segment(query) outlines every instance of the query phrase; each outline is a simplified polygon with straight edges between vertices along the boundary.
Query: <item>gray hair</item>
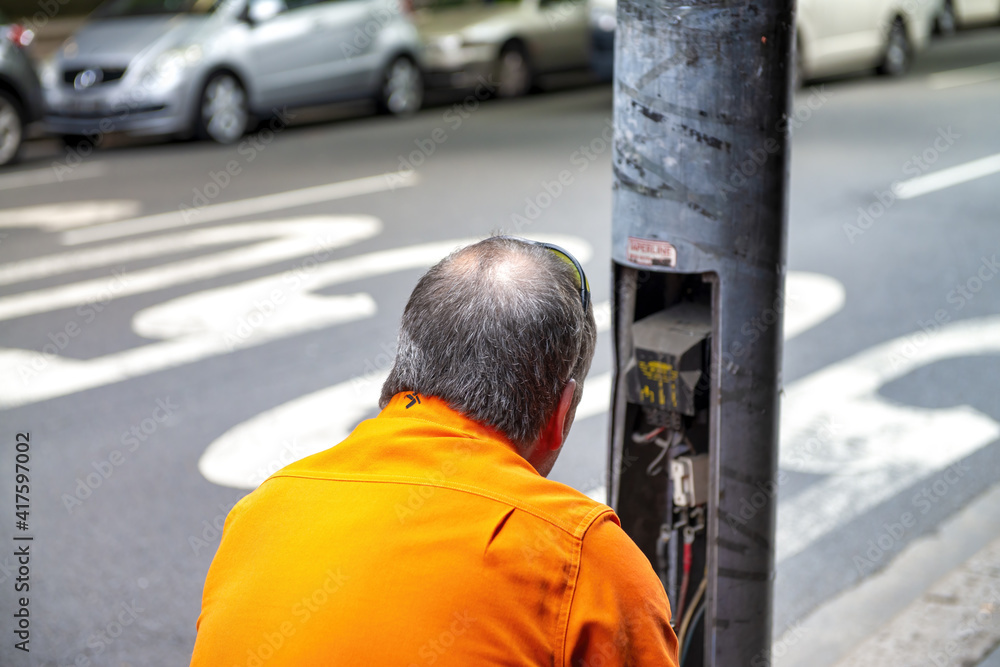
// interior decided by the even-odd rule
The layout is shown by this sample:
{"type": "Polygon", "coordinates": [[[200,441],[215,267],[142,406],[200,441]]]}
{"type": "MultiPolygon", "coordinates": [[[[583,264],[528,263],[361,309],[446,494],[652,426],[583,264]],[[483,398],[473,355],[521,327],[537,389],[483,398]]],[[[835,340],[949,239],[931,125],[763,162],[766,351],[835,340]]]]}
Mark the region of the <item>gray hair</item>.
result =
{"type": "Polygon", "coordinates": [[[500,431],[520,448],[535,442],[556,407],[560,395],[570,378],[577,381],[576,405],[595,350],[596,326],[591,306],[584,314],[574,268],[550,251],[513,238],[496,236],[457,250],[429,270],[418,282],[403,312],[394,366],[382,388],[380,404],[384,408],[395,394],[406,390],[440,398],[463,415],[500,431]]]}

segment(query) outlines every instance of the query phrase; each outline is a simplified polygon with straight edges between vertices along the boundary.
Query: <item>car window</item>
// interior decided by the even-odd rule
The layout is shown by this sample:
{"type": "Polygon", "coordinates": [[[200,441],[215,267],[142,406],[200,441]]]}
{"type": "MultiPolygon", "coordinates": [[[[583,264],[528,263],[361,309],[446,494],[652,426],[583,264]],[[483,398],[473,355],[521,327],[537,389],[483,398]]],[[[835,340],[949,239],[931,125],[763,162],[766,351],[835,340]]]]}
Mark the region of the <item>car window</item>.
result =
{"type": "Polygon", "coordinates": [[[186,13],[187,14],[207,14],[213,12],[224,0],[109,0],[97,8],[92,14],[92,18],[106,18],[186,13]]]}

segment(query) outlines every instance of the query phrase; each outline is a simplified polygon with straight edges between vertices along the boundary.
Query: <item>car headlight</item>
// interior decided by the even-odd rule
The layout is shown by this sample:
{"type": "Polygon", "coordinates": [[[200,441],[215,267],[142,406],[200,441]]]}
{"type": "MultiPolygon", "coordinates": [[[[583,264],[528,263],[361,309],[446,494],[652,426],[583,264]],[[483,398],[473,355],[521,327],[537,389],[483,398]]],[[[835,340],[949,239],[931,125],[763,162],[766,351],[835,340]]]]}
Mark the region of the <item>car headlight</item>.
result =
{"type": "Polygon", "coordinates": [[[169,88],[174,86],[182,80],[185,70],[199,62],[203,55],[200,46],[193,45],[188,47],[169,50],[159,55],[148,69],[144,82],[153,88],[169,88]]]}

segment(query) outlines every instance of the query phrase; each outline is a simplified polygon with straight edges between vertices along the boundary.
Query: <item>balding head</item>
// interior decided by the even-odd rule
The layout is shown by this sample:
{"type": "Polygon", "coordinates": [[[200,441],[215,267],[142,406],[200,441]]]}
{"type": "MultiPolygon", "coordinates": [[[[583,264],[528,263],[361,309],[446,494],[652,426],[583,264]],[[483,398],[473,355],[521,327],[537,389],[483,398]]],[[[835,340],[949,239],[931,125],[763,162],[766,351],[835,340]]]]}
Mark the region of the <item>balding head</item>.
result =
{"type": "Polygon", "coordinates": [[[393,395],[402,391],[413,391],[445,400],[452,407],[472,419],[499,430],[520,448],[532,444],[556,406],[561,391],[572,378],[581,389],[594,353],[596,333],[592,309],[584,314],[573,268],[546,249],[507,237],[494,237],[459,250],[432,267],[418,282],[403,313],[395,364],[382,390],[381,405],[386,405],[393,395]]]}

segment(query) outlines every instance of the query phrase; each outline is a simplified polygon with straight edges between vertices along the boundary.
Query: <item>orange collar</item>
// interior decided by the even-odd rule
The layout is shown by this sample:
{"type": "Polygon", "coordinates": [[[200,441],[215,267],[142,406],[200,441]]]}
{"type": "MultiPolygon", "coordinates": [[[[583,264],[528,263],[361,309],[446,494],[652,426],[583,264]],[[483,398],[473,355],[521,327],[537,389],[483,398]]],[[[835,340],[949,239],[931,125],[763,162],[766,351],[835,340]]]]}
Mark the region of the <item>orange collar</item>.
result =
{"type": "Polygon", "coordinates": [[[459,412],[442,399],[413,392],[400,392],[395,395],[381,412],[378,417],[395,418],[413,418],[435,423],[448,428],[460,431],[474,437],[499,442],[521,456],[519,449],[506,435],[494,428],[476,421],[459,412]]]}

